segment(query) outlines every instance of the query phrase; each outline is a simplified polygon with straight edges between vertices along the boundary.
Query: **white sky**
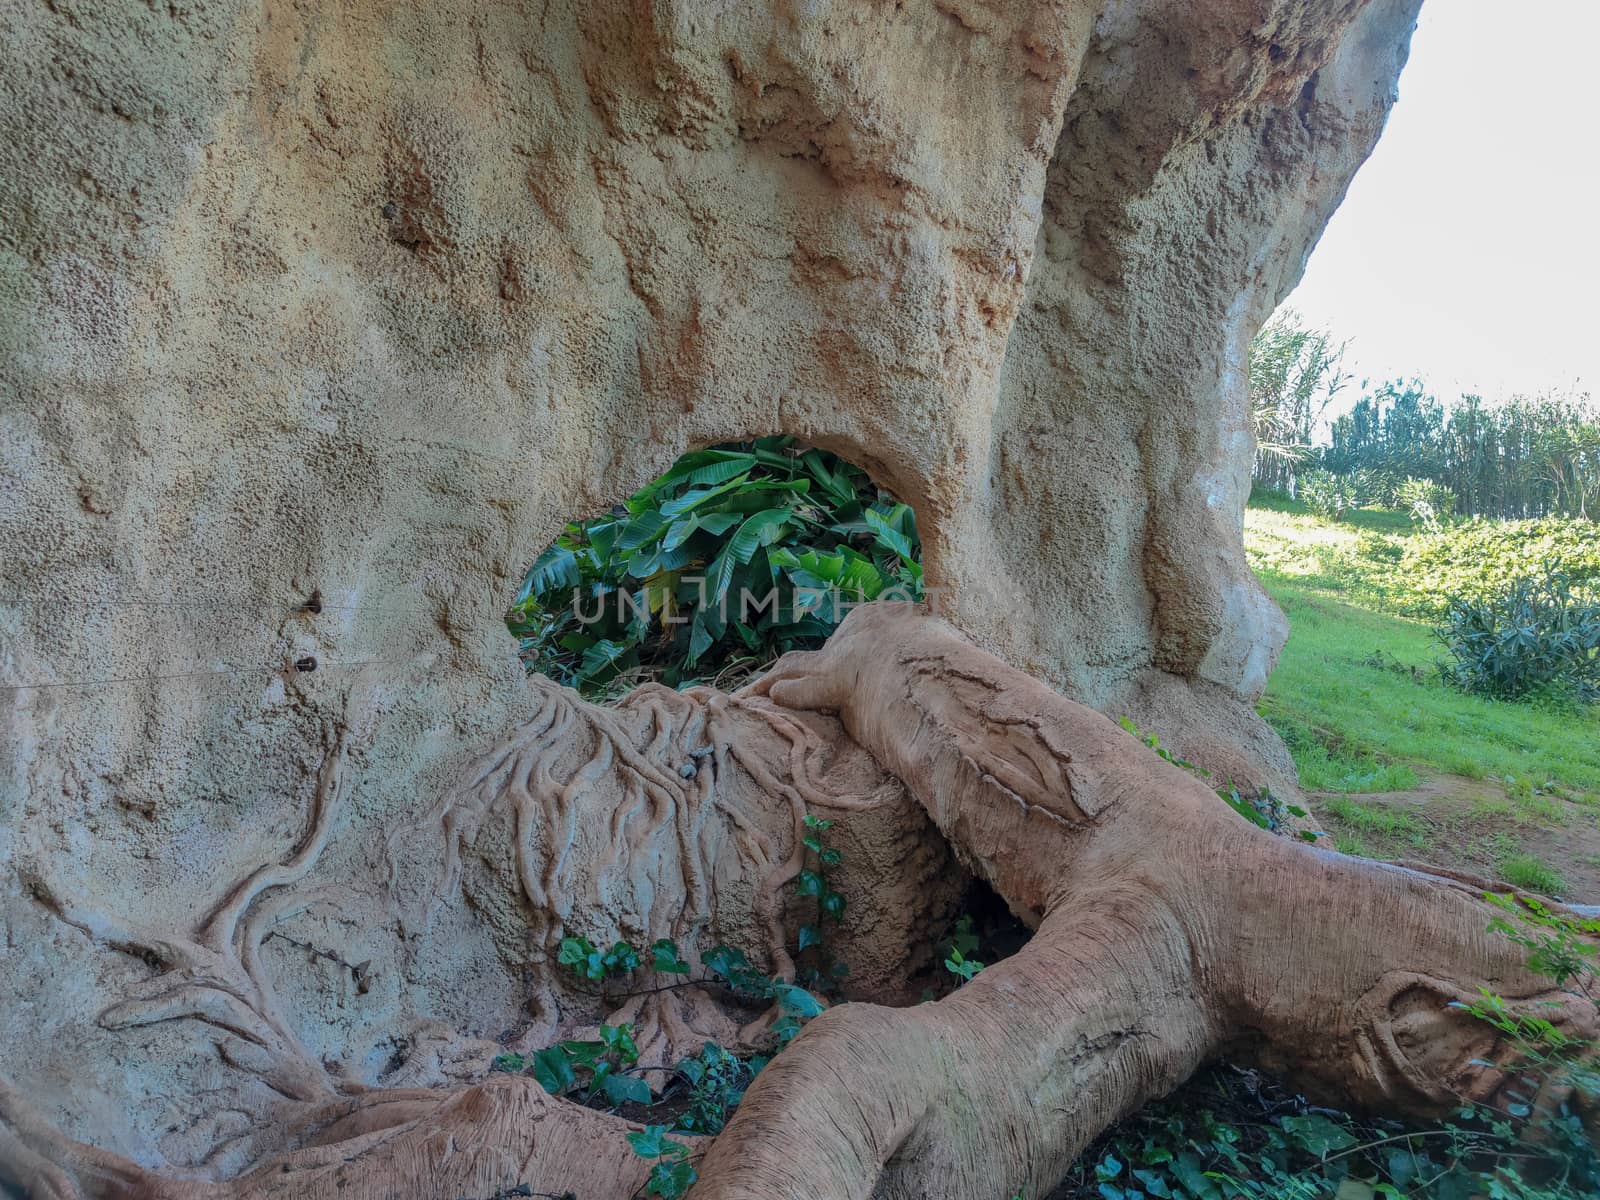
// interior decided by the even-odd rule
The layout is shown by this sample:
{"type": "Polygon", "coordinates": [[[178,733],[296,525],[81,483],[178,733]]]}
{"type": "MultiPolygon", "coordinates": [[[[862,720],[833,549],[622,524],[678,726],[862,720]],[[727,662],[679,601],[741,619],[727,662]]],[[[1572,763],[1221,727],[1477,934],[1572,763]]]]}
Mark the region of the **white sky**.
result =
{"type": "Polygon", "coordinates": [[[1600,391],[1600,0],[1425,0],[1392,114],[1372,156],[1360,169],[1286,305],[1350,343],[1345,362],[1355,378],[1340,399],[1350,401],[1360,381],[1417,376],[1447,405],[1464,391],[1493,397],[1550,390],[1600,391]]]}

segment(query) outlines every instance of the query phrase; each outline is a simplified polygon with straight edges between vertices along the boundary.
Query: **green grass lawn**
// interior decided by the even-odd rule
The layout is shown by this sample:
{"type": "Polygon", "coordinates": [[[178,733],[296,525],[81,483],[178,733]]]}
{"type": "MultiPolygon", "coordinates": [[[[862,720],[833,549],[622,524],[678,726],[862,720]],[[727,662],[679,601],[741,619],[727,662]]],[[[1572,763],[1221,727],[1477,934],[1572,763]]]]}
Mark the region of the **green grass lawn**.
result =
{"type": "Polygon", "coordinates": [[[1415,786],[1418,769],[1502,780],[1512,792],[1551,785],[1575,799],[1600,799],[1600,709],[1553,711],[1466,695],[1445,686],[1433,667],[1440,653],[1429,624],[1382,610],[1391,585],[1387,578],[1412,532],[1409,520],[1401,513],[1361,510],[1338,522],[1325,522],[1291,503],[1253,505],[1246,517],[1247,550],[1262,582],[1289,619],[1291,635],[1270,682],[1260,710],[1287,741],[1308,790],[1356,792],[1393,791],[1415,786]]]}

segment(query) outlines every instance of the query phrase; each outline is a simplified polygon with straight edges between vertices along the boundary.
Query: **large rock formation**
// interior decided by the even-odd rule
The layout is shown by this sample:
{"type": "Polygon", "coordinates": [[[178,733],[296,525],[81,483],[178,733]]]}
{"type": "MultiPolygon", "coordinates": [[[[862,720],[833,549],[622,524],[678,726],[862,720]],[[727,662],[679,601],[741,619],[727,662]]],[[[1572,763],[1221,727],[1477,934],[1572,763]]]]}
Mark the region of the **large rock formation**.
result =
{"type": "MultiPolygon", "coordinates": [[[[425,830],[483,749],[540,711],[499,619],[524,567],[564,520],[609,506],[694,444],[785,431],[844,454],[915,505],[942,611],[985,647],[1102,711],[1132,714],[1182,751],[1235,774],[1282,775],[1288,762],[1251,711],[1285,628],[1243,564],[1238,527],[1249,458],[1243,367],[1246,342],[1292,281],[1388,109],[1417,0],[1056,3],[948,0],[773,4],[168,4],[9,0],[0,9],[8,62],[0,81],[1,545],[0,622],[0,1074],[62,1130],[150,1166],[197,1166],[318,1074],[366,1083],[437,1085],[482,1066],[424,1050],[529,1026],[530,959],[506,951],[511,919],[451,876],[443,926],[417,939],[392,881],[397,831],[425,830]],[[162,969],[118,928],[209,952],[239,929],[235,887],[304,868],[295,905],[277,904],[253,973],[273,983],[275,1027],[245,1041],[290,1040],[308,1075],[264,1081],[237,1043],[197,1041],[191,1021],[107,1017],[162,969]]],[[[486,843],[475,870],[508,871],[486,843]]]]}
{"type": "Polygon", "coordinates": [[[968,1200],[1048,1194],[1093,1136],[1224,1049],[1343,1102],[1433,1116],[1475,1101],[1505,1112],[1530,1101],[1554,1115],[1566,1103],[1600,1131],[1600,1104],[1557,1073],[1532,1071],[1512,1029],[1529,1017],[1547,1021],[1577,1057],[1594,1058],[1600,1013],[1590,995],[1532,971],[1514,938],[1484,936],[1497,913],[1480,883],[1336,854],[1257,829],[1192,774],[1161,760],[1103,716],[1068,700],[906,603],[858,607],[819,652],[792,654],[740,693],[641,687],[614,708],[593,706],[541,679],[538,716],[480,759],[421,827],[397,832],[387,887],[308,883],[350,798],[346,723],[326,751],[306,837],[294,854],[239,881],[197,928],[169,934],[148,918],[98,910],[35,880],[37,898],[83,937],[153,968],[99,1019],[119,1032],[178,1021],[236,1074],[277,1098],[265,1112],[230,1108],[239,1126],[195,1170],[157,1169],[63,1135],[17,1090],[0,1083],[0,1173],[35,1200],[386,1200],[393,1197],[638,1196],[650,1166],[631,1151],[624,1116],[546,1096],[534,1079],[483,1079],[494,1043],[423,1025],[378,1073],[319,1055],[302,1039],[303,979],[266,953],[274,937],[350,972],[355,1009],[402,1010],[431,995],[428,966],[475,925],[493,930],[503,962],[524,969],[531,1020],[503,1040],[532,1052],[587,1016],[638,1031],[641,1071],[681,1062],[703,1037],[752,1049],[778,1013],[735,1027],[752,990],[709,942],[731,937],[783,981],[753,992],[813,1021],[759,1073],[725,1128],[678,1148],[700,1160],[694,1200],[968,1200]],[[838,943],[851,960],[866,949],[862,999],[823,1010],[797,984],[782,887],[801,871],[808,818],[845,819],[855,869],[839,879],[868,917],[838,943]],[[1034,932],[1019,951],[936,1003],[888,1004],[958,877],[945,846],[1034,932]],[[404,991],[363,1006],[373,971],[282,932],[296,913],[334,908],[348,916],[382,896],[403,941],[379,973],[404,977],[404,991]],[[580,932],[602,948],[618,936],[672,939],[671,974],[583,998],[550,962],[557,938],[580,932]],[[1466,1010],[1489,987],[1505,1003],[1505,1022],[1481,1021],[1466,1010]]]}

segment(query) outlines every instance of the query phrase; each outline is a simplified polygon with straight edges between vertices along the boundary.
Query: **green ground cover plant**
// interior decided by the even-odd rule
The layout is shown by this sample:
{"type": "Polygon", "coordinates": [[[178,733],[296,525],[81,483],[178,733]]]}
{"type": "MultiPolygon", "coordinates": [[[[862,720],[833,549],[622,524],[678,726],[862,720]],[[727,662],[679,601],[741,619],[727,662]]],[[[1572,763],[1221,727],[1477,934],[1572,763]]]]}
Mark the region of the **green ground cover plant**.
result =
{"type": "Polygon", "coordinates": [[[1559,792],[1576,799],[1600,794],[1600,711],[1593,705],[1574,711],[1465,694],[1447,685],[1438,668],[1445,654],[1429,619],[1408,615],[1452,589],[1478,586],[1477,557],[1498,553],[1503,573],[1552,559],[1580,576],[1600,563],[1600,527],[1589,521],[1508,522],[1513,531],[1487,529],[1493,522],[1459,522],[1431,535],[1398,510],[1355,509],[1338,522],[1323,520],[1296,502],[1269,496],[1253,499],[1246,515],[1246,551],[1260,581],[1287,615],[1292,633],[1268,684],[1260,709],[1283,737],[1309,790],[1358,793],[1402,790],[1416,785],[1418,772],[1430,770],[1559,792]]]}
{"type": "Polygon", "coordinates": [[[1357,770],[1351,775],[1329,774],[1326,763],[1378,763],[1435,769],[1472,778],[1529,779],[1581,795],[1600,792],[1600,715],[1593,706],[1572,714],[1461,693],[1446,685],[1434,667],[1440,651],[1427,624],[1363,608],[1295,580],[1265,578],[1263,582],[1288,617],[1293,631],[1261,703],[1262,714],[1281,732],[1312,790],[1389,791],[1398,780],[1357,770]]]}
{"type": "MultiPolygon", "coordinates": [[[[1495,1104],[1464,1102],[1448,1118],[1430,1127],[1366,1118],[1313,1104],[1260,1073],[1220,1063],[1109,1131],[1081,1157],[1052,1200],[1442,1200],[1587,1200],[1600,1193],[1600,1157],[1568,1100],[1537,1109],[1535,1092],[1547,1088],[1595,1094],[1600,1082],[1586,1058],[1594,1047],[1562,1033],[1543,1018],[1514,1015],[1502,997],[1488,992],[1458,1006],[1495,1028],[1512,1048],[1525,1091],[1509,1087],[1495,1104]]],[[[1528,968],[1600,1007],[1595,947],[1584,939],[1600,931],[1600,922],[1560,915],[1533,897],[1488,894],[1502,912],[1486,929],[1526,950],[1528,968]]]]}
{"type": "Polygon", "coordinates": [[[1482,601],[1501,593],[1513,579],[1561,573],[1580,598],[1600,598],[1600,526],[1589,520],[1559,517],[1505,521],[1478,518],[1454,521],[1432,528],[1401,510],[1349,506],[1336,518],[1319,514],[1307,503],[1269,493],[1252,496],[1247,524],[1247,556],[1258,575],[1293,579],[1382,611],[1430,619],[1443,617],[1455,597],[1482,601]]]}
{"type": "MultiPolygon", "coordinates": [[[[815,903],[815,918],[799,928],[795,959],[801,966],[793,981],[758,970],[741,949],[718,943],[702,955],[698,973],[674,941],[662,938],[643,948],[618,940],[605,949],[580,934],[561,938],[556,961],[583,983],[597,985],[602,999],[628,987],[641,971],[654,989],[718,986],[748,1003],[769,1004],[776,1015],[770,1026],[771,1052],[742,1056],[707,1041],[696,1056],[674,1063],[641,1063],[632,1025],[599,1025],[599,1039],[561,1040],[528,1056],[512,1053],[495,1057],[489,1070],[531,1075],[548,1092],[584,1105],[619,1112],[646,1122],[645,1130],[626,1134],[634,1153],[651,1161],[651,1170],[640,1194],[670,1200],[683,1197],[698,1177],[689,1145],[671,1135],[720,1133],[755,1076],[826,1006],[826,998],[849,971],[827,946],[826,926],[840,922],[848,904],[829,878],[842,853],[827,842],[836,822],[807,813],[801,822],[805,864],[792,886],[799,899],[815,903]],[[668,1076],[658,1096],[644,1079],[647,1074],[668,1076]]],[[[951,971],[964,982],[983,967],[981,961],[951,971]]],[[[969,925],[957,933],[970,948],[977,947],[969,925]]]]}

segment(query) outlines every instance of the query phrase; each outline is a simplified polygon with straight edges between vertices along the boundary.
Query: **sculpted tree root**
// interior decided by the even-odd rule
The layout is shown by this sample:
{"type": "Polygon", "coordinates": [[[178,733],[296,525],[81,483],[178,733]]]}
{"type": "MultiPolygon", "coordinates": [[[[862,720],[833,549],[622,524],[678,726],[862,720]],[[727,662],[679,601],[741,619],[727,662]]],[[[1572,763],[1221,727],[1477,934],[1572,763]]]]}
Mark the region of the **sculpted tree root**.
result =
{"type": "MultiPolygon", "coordinates": [[[[1109,721],[973,647],[947,626],[905,605],[859,608],[820,652],[792,655],[733,698],[657,691],[598,718],[568,693],[553,692],[536,725],[497,751],[436,817],[449,832],[445,879],[459,871],[458,843],[508,794],[519,826],[517,870],[545,948],[591,902],[621,930],[690,941],[735,919],[720,912],[737,895],[771,942],[773,967],[789,970],[775,888],[799,866],[790,822],[809,805],[891,808],[901,783],[969,871],[986,881],[1035,932],[1026,947],[939,1002],[900,1008],[848,1002],[823,1013],[758,1078],[723,1134],[702,1144],[695,1199],[1044,1196],[1095,1134],[1222,1052],[1275,1070],[1316,1095],[1398,1115],[1436,1115],[1463,1098],[1492,1102],[1519,1080],[1497,1033],[1452,1005],[1487,988],[1580,1038],[1597,1035],[1596,1011],[1526,972],[1518,947],[1485,931],[1494,912],[1471,881],[1355,859],[1271,835],[1240,820],[1200,781],[1155,757],[1109,721]],[[855,768],[862,790],[843,797],[815,774],[811,756],[833,736],[842,759],[863,750],[890,779],[855,768]],[[575,816],[616,755],[629,760],[622,791],[635,819],[575,816]],[[705,775],[663,771],[670,742],[715,761],[705,775]],[[721,837],[760,882],[743,892],[714,844],[721,837]],[[650,890],[637,887],[644,861],[671,861],[650,890]],[[590,866],[565,883],[574,854],[590,866]]],[[[283,1151],[230,1180],[165,1175],[61,1138],[13,1092],[0,1090],[0,1173],[36,1196],[269,1197],[489,1196],[512,1185],[584,1199],[633,1195],[648,1169],[623,1140],[626,1122],[545,1097],[528,1078],[497,1078],[462,1089],[380,1090],[303,1099],[283,1151]]],[[[1600,1125],[1591,1100],[1578,1099],[1587,1125],[1600,1125]]],[[[670,1052],[688,1038],[656,1031],[670,1052]]]]}

